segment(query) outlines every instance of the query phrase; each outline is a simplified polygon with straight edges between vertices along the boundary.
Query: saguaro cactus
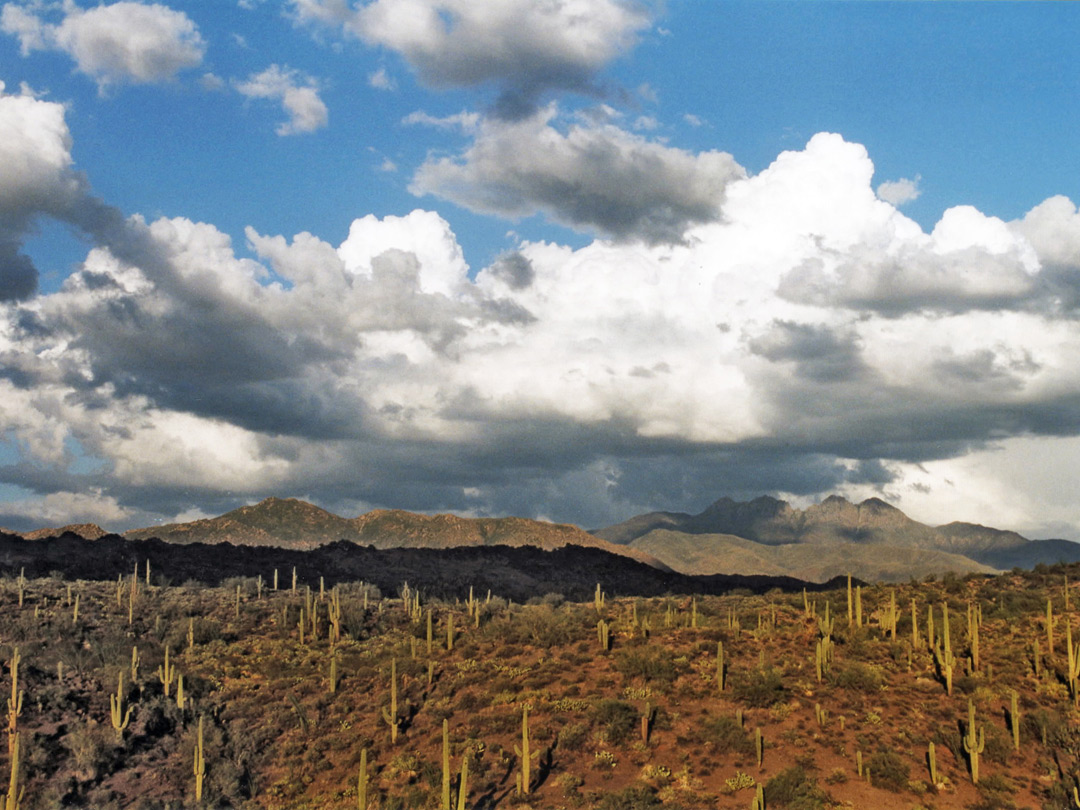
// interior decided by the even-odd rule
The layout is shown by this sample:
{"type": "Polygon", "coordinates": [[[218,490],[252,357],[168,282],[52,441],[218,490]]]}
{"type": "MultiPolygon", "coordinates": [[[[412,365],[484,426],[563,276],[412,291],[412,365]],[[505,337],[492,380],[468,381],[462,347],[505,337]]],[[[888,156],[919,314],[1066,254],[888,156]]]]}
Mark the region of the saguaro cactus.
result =
{"type": "Polygon", "coordinates": [[[1071,626],[1071,622],[1066,621],[1067,658],[1066,667],[1066,677],[1069,689],[1075,703],[1080,700],[1080,690],[1078,690],[1078,678],[1080,678],[1080,655],[1074,649],[1072,641],[1071,626]]]}
{"type": "Polygon", "coordinates": [[[467,754],[462,757],[461,771],[459,781],[458,796],[456,810],[467,810],[468,780],[468,756],[467,754]]]}
{"type": "Polygon", "coordinates": [[[448,725],[448,720],[444,718],[442,725],[442,810],[452,810],[451,803],[451,782],[450,759],[450,751],[448,725]]]}
{"type": "Polygon", "coordinates": [[[18,731],[17,726],[17,719],[21,714],[23,702],[23,691],[18,688],[18,669],[21,658],[17,646],[13,651],[11,662],[11,696],[8,701],[8,725],[7,730],[9,755],[13,754],[16,739],[18,731]]]}
{"type": "Polygon", "coordinates": [[[398,715],[398,699],[396,665],[396,659],[392,659],[391,666],[391,701],[389,711],[385,706],[382,710],[382,715],[385,721],[391,729],[391,744],[396,743],[400,722],[398,715]]]}
{"type": "Polygon", "coordinates": [[[367,760],[367,747],[361,750],[361,758],[357,781],[357,810],[367,810],[368,802],[368,790],[369,780],[367,760]]]}
{"type": "Polygon", "coordinates": [[[522,709],[522,744],[520,748],[515,745],[515,752],[519,758],[521,763],[520,774],[520,792],[524,795],[529,795],[531,785],[531,759],[537,755],[530,752],[528,722],[528,705],[522,709]]]}
{"type": "Polygon", "coordinates": [[[158,667],[157,672],[158,677],[163,685],[165,697],[170,697],[171,684],[176,675],[176,671],[175,666],[170,665],[169,658],[170,651],[167,645],[165,651],[164,663],[158,667]]]}
{"type": "Polygon", "coordinates": [[[1053,614],[1052,603],[1049,597],[1047,599],[1045,625],[1046,623],[1047,641],[1048,646],[1047,651],[1049,655],[1053,656],[1054,652],[1053,614]]]}
{"type": "Polygon", "coordinates": [[[5,797],[5,802],[4,806],[5,810],[19,810],[25,789],[25,785],[22,789],[18,789],[18,779],[20,744],[20,736],[17,732],[12,741],[10,769],[9,789],[5,797]]]}
{"type": "Polygon", "coordinates": [[[646,702],[644,709],[640,716],[641,732],[641,736],[643,744],[648,744],[654,712],[650,702],[646,702]]]}
{"type": "Polygon", "coordinates": [[[725,667],[723,642],[718,640],[717,645],[716,670],[716,678],[719,691],[723,691],[725,684],[725,667]]]}
{"type": "Polygon", "coordinates": [[[974,704],[969,698],[969,718],[967,730],[963,740],[964,751],[968,752],[973,784],[977,785],[979,780],[979,756],[985,749],[984,729],[980,727],[976,736],[975,723],[975,709],[974,704]]]}
{"type": "Polygon", "coordinates": [[[1020,751],[1020,714],[1018,706],[1018,692],[1014,689],[1010,691],[1010,707],[1009,712],[1010,726],[1013,738],[1014,750],[1020,751]]]}
{"type": "Polygon", "coordinates": [[[195,795],[196,801],[201,802],[203,794],[203,784],[206,771],[205,765],[204,748],[203,717],[200,715],[197,736],[197,743],[194,751],[193,772],[195,780],[195,795]]]}
{"type": "Polygon", "coordinates": [[[118,689],[116,695],[110,695],[110,717],[112,726],[117,732],[121,738],[124,730],[128,727],[133,706],[128,706],[125,714],[123,703],[124,696],[123,683],[123,671],[121,670],[118,677],[118,689]]]}
{"type": "Polygon", "coordinates": [[[919,641],[918,618],[915,599],[911,600],[912,636],[912,650],[917,649],[919,645],[919,641]]]}
{"type": "Polygon", "coordinates": [[[955,658],[951,649],[947,646],[935,649],[935,657],[945,682],[947,693],[951,697],[953,689],[953,676],[955,664],[955,658]]]}
{"type": "Polygon", "coordinates": [[[972,672],[980,670],[980,659],[979,628],[978,613],[974,606],[969,605],[968,612],[968,625],[969,647],[971,662],[972,672]]]}

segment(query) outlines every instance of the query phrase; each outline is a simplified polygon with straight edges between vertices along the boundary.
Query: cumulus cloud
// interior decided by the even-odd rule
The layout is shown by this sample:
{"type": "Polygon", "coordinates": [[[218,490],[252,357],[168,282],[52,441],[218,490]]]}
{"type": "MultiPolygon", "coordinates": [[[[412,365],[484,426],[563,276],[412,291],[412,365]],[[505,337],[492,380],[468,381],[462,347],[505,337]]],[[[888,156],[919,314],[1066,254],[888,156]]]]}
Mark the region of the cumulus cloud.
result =
{"type": "Polygon", "coordinates": [[[383,0],[353,5],[343,0],[291,0],[297,19],[337,26],[368,43],[383,46],[402,55],[424,83],[434,88],[468,87],[491,83],[502,89],[494,109],[501,118],[516,119],[531,115],[541,94],[550,89],[596,93],[595,74],[614,59],[634,46],[640,33],[652,23],[652,12],[647,4],[622,0],[582,0],[572,3],[537,3],[532,0],[490,0],[481,4],[467,0],[383,0]]]}
{"type": "Polygon", "coordinates": [[[918,175],[913,179],[902,178],[895,181],[887,181],[880,184],[877,189],[877,194],[880,199],[893,205],[899,207],[918,198],[921,193],[920,187],[921,177],[918,175]]]}
{"type": "Polygon", "coordinates": [[[62,20],[52,25],[36,13],[37,6],[25,7],[7,3],[0,14],[0,30],[18,37],[23,56],[35,50],[61,50],[75,61],[78,70],[94,79],[101,88],[120,83],[151,83],[173,79],[180,71],[200,65],[207,46],[194,22],[185,14],[160,4],[123,1],[86,10],[70,2],[64,3],[62,20]]]}
{"type": "Polygon", "coordinates": [[[0,509],[0,519],[7,525],[18,525],[28,527],[50,527],[55,528],[76,523],[94,523],[107,527],[126,521],[133,515],[133,510],[120,504],[114,496],[103,493],[100,489],[93,489],[87,492],[52,492],[40,498],[32,498],[7,502],[0,509]]]}
{"type": "Polygon", "coordinates": [[[280,136],[313,132],[326,126],[328,122],[328,109],[318,94],[318,86],[315,80],[295,70],[273,64],[262,72],[252,75],[245,81],[234,83],[236,90],[247,98],[267,99],[280,102],[289,119],[276,127],[275,132],[280,136]]]}
{"type": "Polygon", "coordinates": [[[730,154],[714,151],[694,154],[636,136],[611,125],[577,124],[562,132],[553,125],[557,108],[551,106],[531,118],[513,122],[483,120],[473,144],[458,158],[429,158],[416,172],[409,190],[416,194],[434,194],[479,212],[519,218],[542,212],[561,223],[583,230],[597,231],[623,240],[639,239],[652,243],[679,241],[691,225],[718,220],[727,185],[745,175],[730,154]]]}
{"type": "MultiPolygon", "coordinates": [[[[922,486],[943,493],[943,480],[965,454],[986,454],[1003,441],[1015,449],[1048,436],[1080,437],[1080,319],[1061,303],[1062,279],[1075,270],[1080,224],[1074,203],[1055,197],[1008,224],[966,206],[949,209],[929,234],[875,192],[873,163],[863,146],[821,134],[749,178],[721,153],[687,154],[598,123],[559,131],[546,119],[523,122],[483,121],[474,146],[439,178],[463,177],[469,196],[502,184],[504,198],[483,202],[507,216],[543,210],[574,224],[625,238],[572,247],[526,240],[478,271],[468,266],[450,224],[434,212],[358,217],[339,245],[304,232],[289,238],[248,229],[245,255],[215,225],[179,218],[109,220],[86,229],[96,244],[59,291],[0,307],[0,418],[24,459],[0,468],[0,481],[17,481],[40,496],[99,488],[122,509],[172,516],[198,504],[206,511],[270,494],[314,495],[325,505],[347,511],[357,504],[539,515],[596,526],[651,507],[699,509],[719,494],[899,493],[915,502],[922,486]],[[498,145],[506,127],[522,127],[524,143],[500,165],[498,145]]],[[[26,209],[23,190],[0,198],[18,217],[65,208],[65,188],[86,197],[72,170],[62,107],[21,96],[2,98],[0,121],[19,122],[28,139],[0,138],[0,147],[41,158],[22,184],[40,200],[26,209]]]]}
{"type": "Polygon", "coordinates": [[[70,221],[78,217],[77,207],[86,197],[85,182],[73,169],[70,134],[61,104],[37,99],[25,90],[19,94],[6,94],[4,84],[0,81],[0,164],[5,168],[0,174],[0,301],[26,298],[36,291],[38,274],[29,257],[21,252],[22,243],[39,217],[48,216],[70,221]]]}

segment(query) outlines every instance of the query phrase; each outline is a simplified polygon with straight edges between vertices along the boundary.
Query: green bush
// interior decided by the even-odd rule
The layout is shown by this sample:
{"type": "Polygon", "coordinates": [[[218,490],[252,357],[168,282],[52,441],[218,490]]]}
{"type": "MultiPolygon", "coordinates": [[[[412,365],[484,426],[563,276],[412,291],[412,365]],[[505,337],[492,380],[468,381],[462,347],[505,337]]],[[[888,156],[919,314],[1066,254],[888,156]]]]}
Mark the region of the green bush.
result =
{"type": "Polygon", "coordinates": [[[579,751],[582,749],[587,739],[589,727],[583,723],[569,723],[561,728],[558,734],[557,741],[557,746],[560,750],[579,751]]]}
{"type": "Polygon", "coordinates": [[[728,716],[721,716],[707,719],[704,723],[705,738],[715,744],[717,753],[735,753],[748,755],[754,753],[753,741],[745,729],[738,724],[734,717],[728,716]]]}
{"type": "Polygon", "coordinates": [[[594,717],[597,724],[601,726],[602,732],[608,741],[613,744],[619,744],[635,731],[639,724],[639,713],[637,709],[628,703],[613,699],[606,699],[599,701],[594,710],[594,717]]]}
{"type": "Polygon", "coordinates": [[[868,693],[880,691],[883,680],[880,668],[857,662],[852,662],[842,668],[834,670],[833,681],[837,687],[868,693]]]}
{"type": "Polygon", "coordinates": [[[674,654],[668,649],[651,646],[638,646],[621,651],[616,657],[615,669],[627,679],[640,678],[646,682],[655,681],[670,683],[676,678],[678,672],[674,654]]]}
{"type": "Polygon", "coordinates": [[[784,807],[793,810],[822,810],[828,805],[829,797],[817,784],[815,780],[808,776],[803,768],[797,766],[784,770],[765,784],[764,791],[766,806],[770,808],[784,807]]]}
{"type": "Polygon", "coordinates": [[[881,748],[866,760],[864,767],[869,769],[874,787],[882,788],[896,792],[906,790],[910,776],[910,769],[908,765],[898,754],[885,748],[881,748]]]}
{"type": "Polygon", "coordinates": [[[732,688],[733,696],[739,701],[753,708],[766,708],[786,700],[789,693],[782,683],[780,673],[774,668],[762,669],[758,668],[732,677],[733,684],[732,688]]]}
{"type": "Polygon", "coordinates": [[[618,792],[604,795],[596,805],[597,810],[653,810],[659,808],[671,808],[672,805],[661,802],[652,788],[648,787],[628,787],[618,792]]]}

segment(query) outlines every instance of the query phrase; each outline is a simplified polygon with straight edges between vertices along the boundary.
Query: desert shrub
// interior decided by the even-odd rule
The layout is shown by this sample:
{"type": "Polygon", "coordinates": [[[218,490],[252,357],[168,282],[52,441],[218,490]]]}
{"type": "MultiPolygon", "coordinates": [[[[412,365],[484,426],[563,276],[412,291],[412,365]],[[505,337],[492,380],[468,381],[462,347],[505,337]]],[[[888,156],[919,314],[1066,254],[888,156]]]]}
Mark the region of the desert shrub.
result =
{"type": "Polygon", "coordinates": [[[906,789],[910,776],[910,767],[896,752],[882,748],[867,759],[864,766],[870,770],[873,786],[897,792],[906,789]]]}
{"type": "Polygon", "coordinates": [[[738,724],[734,717],[725,715],[705,720],[703,727],[707,740],[713,742],[718,753],[736,753],[748,755],[753,753],[753,742],[746,730],[738,724]]]}
{"type": "Polygon", "coordinates": [[[819,810],[826,807],[829,800],[828,795],[816,785],[816,781],[807,775],[803,768],[796,766],[781,772],[766,783],[763,789],[767,807],[784,807],[793,810],[819,810]]]}
{"type": "Polygon", "coordinates": [[[998,764],[1005,764],[1014,751],[1011,733],[1003,730],[990,723],[981,724],[984,730],[985,740],[985,746],[984,755],[987,761],[998,764]]]}
{"type": "Polygon", "coordinates": [[[980,774],[980,781],[978,787],[981,793],[986,794],[1011,794],[1016,792],[1016,788],[1003,773],[991,773],[986,775],[980,774]]]}
{"type": "Polygon", "coordinates": [[[579,623],[575,622],[569,614],[556,610],[547,603],[529,607],[516,616],[512,622],[501,623],[500,632],[505,642],[520,644],[528,644],[539,647],[551,648],[568,644],[579,639],[585,631],[579,623]]]}
{"type": "Polygon", "coordinates": [[[569,773],[564,773],[555,780],[555,784],[562,792],[564,797],[571,799],[579,798],[579,790],[584,784],[584,780],[579,776],[569,773]]]}
{"type": "Polygon", "coordinates": [[[1062,748],[1071,744],[1071,735],[1065,717],[1060,713],[1043,708],[1039,708],[1023,716],[1023,725],[1033,738],[1052,748],[1062,748]]]}
{"type": "Polygon", "coordinates": [[[619,744],[635,731],[639,722],[639,714],[637,709],[628,703],[613,699],[608,699],[598,702],[594,710],[594,718],[607,741],[613,744],[619,744]]]}
{"type": "Polygon", "coordinates": [[[589,728],[587,724],[578,722],[579,723],[570,723],[562,727],[559,732],[557,738],[557,747],[562,750],[576,751],[580,751],[583,747],[587,739],[589,728]]]}
{"type": "Polygon", "coordinates": [[[111,771],[118,761],[113,731],[98,724],[78,724],[73,731],[63,738],[63,743],[70,753],[73,760],[74,777],[81,782],[96,782],[102,775],[111,771]]]}
{"type": "MultiPolygon", "coordinates": [[[[193,619],[183,619],[173,625],[166,635],[165,642],[173,651],[186,649],[188,644],[189,625],[196,645],[203,645],[222,638],[221,625],[217,620],[203,617],[193,617],[193,619]]],[[[126,642],[127,651],[130,656],[130,642],[126,642]]]]}
{"type": "Polygon", "coordinates": [[[615,668],[626,679],[640,678],[647,682],[654,680],[669,683],[675,679],[678,673],[674,654],[669,650],[661,647],[647,646],[639,646],[624,650],[616,655],[615,668]]]}
{"type": "Polygon", "coordinates": [[[599,810],[652,810],[656,808],[672,807],[672,805],[666,805],[659,800],[654,789],[650,787],[635,787],[631,786],[615,793],[609,793],[603,796],[595,806],[599,810]]]}
{"type": "Polygon", "coordinates": [[[732,693],[737,700],[753,708],[766,708],[787,699],[788,691],[782,684],[780,673],[774,668],[762,669],[758,668],[753,670],[739,674],[735,674],[732,678],[732,693]]]}

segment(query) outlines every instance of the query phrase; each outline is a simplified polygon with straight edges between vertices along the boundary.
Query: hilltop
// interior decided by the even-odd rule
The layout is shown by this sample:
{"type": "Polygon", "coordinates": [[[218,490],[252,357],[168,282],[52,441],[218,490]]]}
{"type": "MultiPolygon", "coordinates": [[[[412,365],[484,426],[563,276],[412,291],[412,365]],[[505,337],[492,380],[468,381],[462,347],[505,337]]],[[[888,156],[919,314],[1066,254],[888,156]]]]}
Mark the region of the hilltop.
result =
{"type": "Polygon", "coordinates": [[[903,581],[907,578],[946,573],[989,573],[1015,567],[1030,568],[1037,564],[1080,561],[1080,544],[1059,540],[1033,541],[1015,532],[956,521],[936,528],[913,520],[897,508],[875,497],[856,504],[835,495],[803,510],[786,502],[766,495],[745,503],[722,497],[700,513],[650,512],[593,532],[599,538],[648,552],[678,571],[701,574],[726,573],[782,574],[817,581],[845,571],[867,580],[903,581]]]}
{"type": "Polygon", "coordinates": [[[550,550],[571,545],[597,549],[659,567],[665,567],[645,551],[611,543],[574,526],[514,517],[496,518],[465,518],[448,514],[426,515],[400,510],[375,510],[353,518],[344,518],[300,499],[268,498],[256,504],[239,508],[218,517],[132,530],[123,535],[135,541],[156,538],[172,543],[232,544],[242,546],[267,546],[296,550],[309,550],[341,540],[382,549],[397,548],[443,549],[492,545],[529,546],[550,550]]]}

